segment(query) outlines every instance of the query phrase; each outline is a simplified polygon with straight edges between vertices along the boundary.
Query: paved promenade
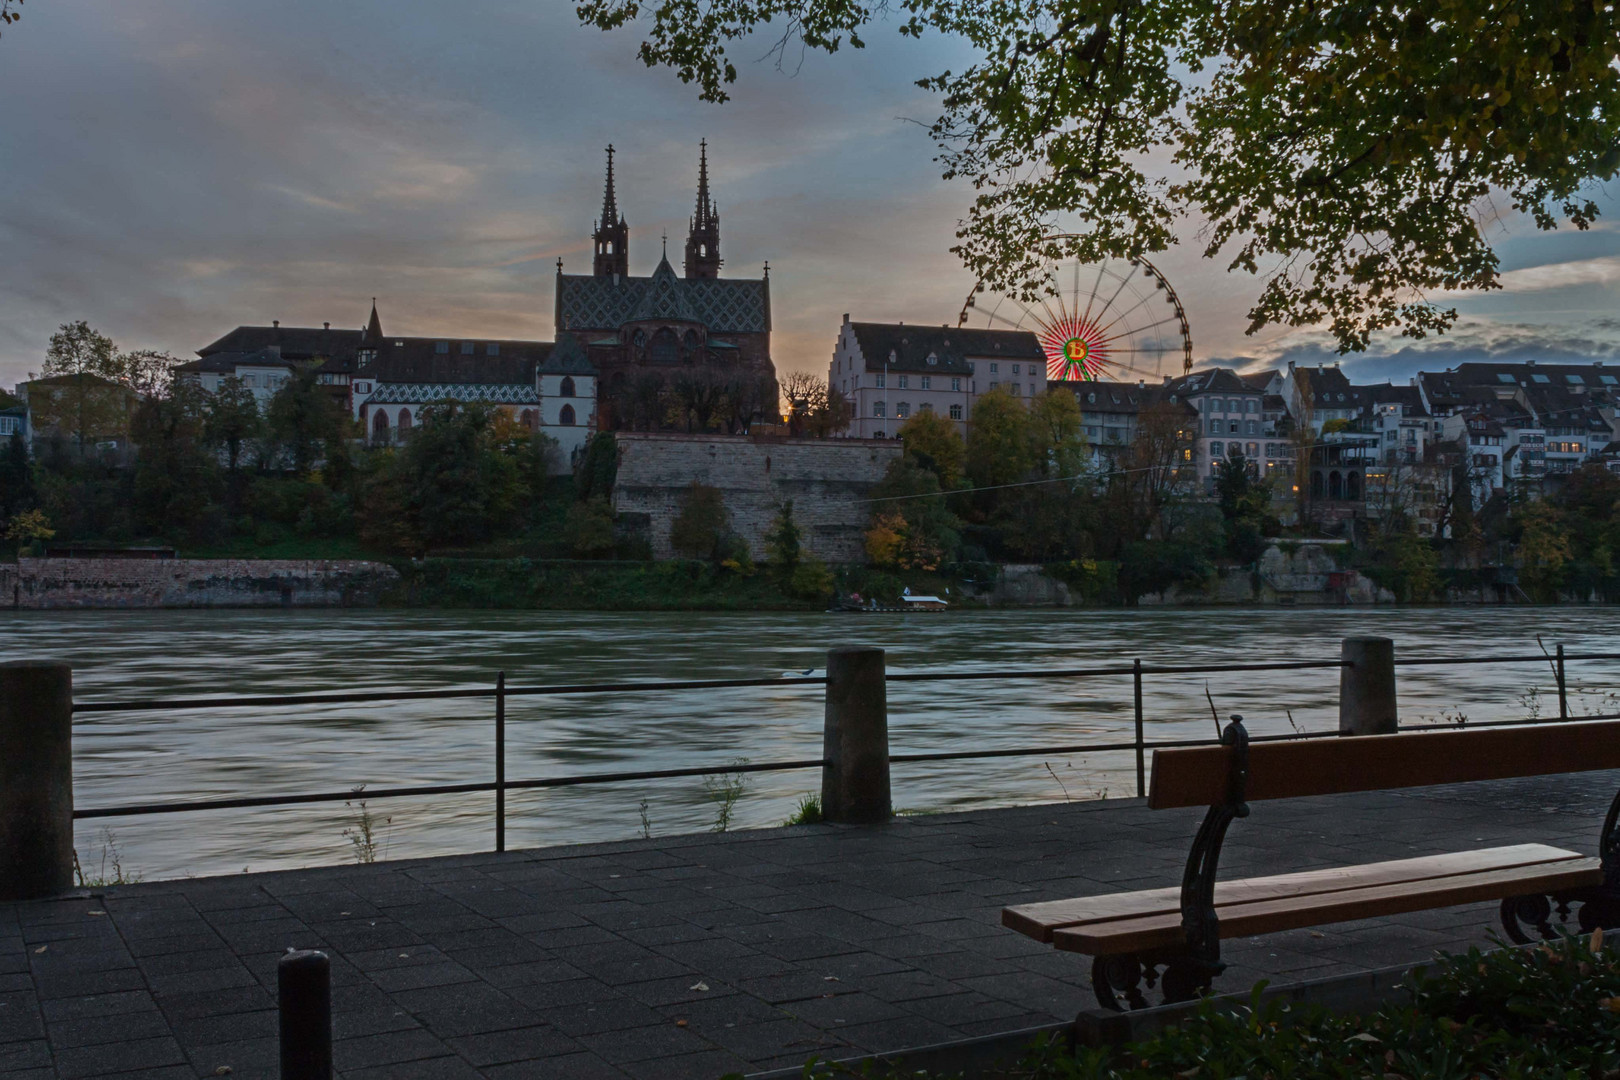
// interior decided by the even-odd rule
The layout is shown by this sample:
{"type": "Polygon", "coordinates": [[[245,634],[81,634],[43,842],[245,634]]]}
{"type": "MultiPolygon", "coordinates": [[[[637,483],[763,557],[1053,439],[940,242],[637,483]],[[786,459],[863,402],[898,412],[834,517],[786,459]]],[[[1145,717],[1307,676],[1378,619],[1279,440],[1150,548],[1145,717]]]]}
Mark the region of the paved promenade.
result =
{"type": "MultiPolygon", "coordinates": [[[[0,906],[0,1077],[273,1077],[276,1073],[275,963],[288,947],[320,947],[332,954],[337,1066],[344,1078],[710,1078],[800,1063],[808,1056],[885,1051],[1065,1020],[1090,1003],[1085,958],[1058,954],[998,925],[1004,904],[1175,884],[1199,814],[1151,811],[1135,800],[1020,808],[915,818],[878,828],[804,827],[138,885],[71,899],[0,906]]],[[[1222,864],[1227,877],[1535,840],[1590,852],[1619,776],[1601,774],[1254,805],[1254,816],[1233,826],[1222,864]]],[[[1228,990],[1262,977],[1288,981],[1420,960],[1438,950],[1486,940],[1495,907],[1477,906],[1228,943],[1228,990]]]]}

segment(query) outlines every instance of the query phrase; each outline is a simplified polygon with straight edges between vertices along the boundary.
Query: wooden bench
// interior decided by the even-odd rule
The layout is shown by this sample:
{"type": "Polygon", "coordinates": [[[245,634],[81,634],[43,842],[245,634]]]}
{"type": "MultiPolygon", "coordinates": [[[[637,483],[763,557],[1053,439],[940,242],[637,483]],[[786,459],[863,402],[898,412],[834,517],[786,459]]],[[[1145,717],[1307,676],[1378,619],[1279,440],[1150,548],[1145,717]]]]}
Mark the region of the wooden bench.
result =
{"type": "Polygon", "coordinates": [[[1554,907],[1565,920],[1576,903],[1581,930],[1620,925],[1620,838],[1616,836],[1619,794],[1601,827],[1597,858],[1542,844],[1526,844],[1216,883],[1218,860],[1227,829],[1255,801],[1620,768],[1620,722],[1585,722],[1250,744],[1241,717],[1231,717],[1220,745],[1155,751],[1148,805],[1155,810],[1205,805],[1209,807],[1191,848],[1180,887],[1027,904],[1003,909],[1003,924],[1062,950],[1093,956],[1092,981],[1099,1003],[1111,1009],[1146,1006],[1141,986],[1161,981],[1165,1002],[1183,1001],[1205,992],[1222,969],[1219,940],[1484,901],[1500,901],[1503,925],[1513,941],[1530,941],[1528,929],[1552,938],[1554,907]]]}

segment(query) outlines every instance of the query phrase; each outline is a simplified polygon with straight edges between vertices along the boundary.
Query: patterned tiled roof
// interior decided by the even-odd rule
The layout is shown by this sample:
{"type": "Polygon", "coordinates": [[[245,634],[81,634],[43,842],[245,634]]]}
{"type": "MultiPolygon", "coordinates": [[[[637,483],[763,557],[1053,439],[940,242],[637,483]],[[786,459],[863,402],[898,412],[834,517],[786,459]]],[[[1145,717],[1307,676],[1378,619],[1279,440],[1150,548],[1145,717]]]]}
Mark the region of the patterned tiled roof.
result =
{"type": "Polygon", "coordinates": [[[554,322],[558,330],[614,330],[637,319],[674,318],[698,322],[714,333],[756,333],[770,331],[768,284],[765,280],[731,279],[686,279],[663,274],[667,261],[652,278],[617,278],[558,274],[554,322]]]}
{"type": "Polygon", "coordinates": [[[381,383],[373,394],[366,399],[368,404],[423,404],[446,400],[461,402],[483,402],[493,404],[538,404],[540,399],[536,388],[530,384],[480,383],[381,383]]]}

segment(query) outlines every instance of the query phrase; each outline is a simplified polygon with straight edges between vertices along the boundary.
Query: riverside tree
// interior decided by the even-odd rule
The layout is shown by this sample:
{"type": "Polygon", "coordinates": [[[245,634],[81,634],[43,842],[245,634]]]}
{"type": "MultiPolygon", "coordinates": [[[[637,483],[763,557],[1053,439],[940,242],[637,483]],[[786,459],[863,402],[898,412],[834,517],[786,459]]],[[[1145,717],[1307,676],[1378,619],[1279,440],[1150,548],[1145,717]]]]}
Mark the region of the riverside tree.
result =
{"type": "Polygon", "coordinates": [[[1390,0],[1322,0],[1304,5],[1258,0],[1040,0],[1019,4],[953,0],[722,0],[584,0],[577,9],[584,23],[609,30],[640,21],[642,62],[671,68],[707,101],[725,101],[737,71],[727,50],[758,30],[779,59],[800,49],[862,48],[872,24],[888,19],[902,36],[943,35],[971,54],[967,64],[918,83],[941,98],[942,113],[931,127],[946,177],[968,180],[975,192],[953,250],[988,287],[1031,300],[1053,261],[1133,256],[1169,247],[1184,222],[1198,231],[1204,255],[1261,279],[1249,314],[1251,332],[1270,324],[1329,326],[1342,351],[1365,348],[1372,333],[1392,327],[1415,337],[1449,328],[1457,313],[1427,301],[1426,293],[1499,288],[1499,260],[1487,239],[1497,198],[1546,231],[1564,221],[1586,229],[1599,212],[1592,187],[1620,170],[1620,9],[1586,0],[1504,5],[1494,0],[1460,0],[1418,5],[1390,0]]]}

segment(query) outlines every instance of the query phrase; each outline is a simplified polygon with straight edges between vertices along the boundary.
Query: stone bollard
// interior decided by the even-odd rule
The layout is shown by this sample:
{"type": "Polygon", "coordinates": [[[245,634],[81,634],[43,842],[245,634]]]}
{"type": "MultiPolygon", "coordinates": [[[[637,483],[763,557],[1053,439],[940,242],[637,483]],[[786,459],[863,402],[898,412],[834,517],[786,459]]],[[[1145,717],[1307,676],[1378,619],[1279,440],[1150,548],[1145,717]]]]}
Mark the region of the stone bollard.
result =
{"type": "Polygon", "coordinates": [[[64,892],[73,887],[72,676],[69,664],[23,661],[0,664],[0,900],[27,900],[64,892]]]}
{"type": "Polygon", "coordinates": [[[278,962],[278,993],[280,1072],[281,1080],[332,1080],[332,1031],[329,957],[324,953],[313,949],[287,952],[278,962]]]}
{"type": "Polygon", "coordinates": [[[831,823],[868,824],[885,822],[892,816],[887,721],[884,649],[847,647],[828,650],[827,683],[824,725],[824,757],[822,803],[824,819],[831,823]]]}
{"type": "Polygon", "coordinates": [[[1341,735],[1375,735],[1396,733],[1398,723],[1393,640],[1385,637],[1358,636],[1345,638],[1342,643],[1341,658],[1350,665],[1341,669],[1340,714],[1339,729],[1341,735]]]}

